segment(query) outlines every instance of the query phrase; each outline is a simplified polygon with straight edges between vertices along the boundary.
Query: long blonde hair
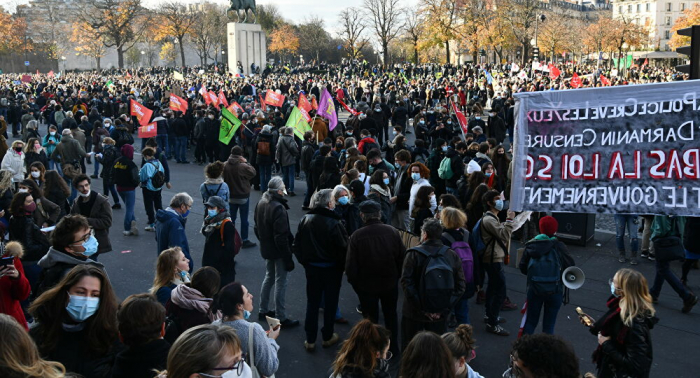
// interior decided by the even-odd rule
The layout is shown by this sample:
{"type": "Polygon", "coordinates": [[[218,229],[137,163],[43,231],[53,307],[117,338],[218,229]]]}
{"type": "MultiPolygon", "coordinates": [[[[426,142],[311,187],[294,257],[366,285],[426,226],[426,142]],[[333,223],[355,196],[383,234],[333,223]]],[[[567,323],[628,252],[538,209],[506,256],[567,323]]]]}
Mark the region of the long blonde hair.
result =
{"type": "Polygon", "coordinates": [[[64,366],[57,362],[43,360],[39,354],[36,345],[22,326],[11,316],[4,314],[0,314],[0,352],[0,375],[4,377],[18,376],[36,378],[61,378],[65,377],[66,370],[64,366]]]}
{"type": "Polygon", "coordinates": [[[621,311],[620,315],[624,324],[629,327],[632,325],[634,319],[639,316],[652,316],[656,313],[652,303],[652,298],[649,292],[647,280],[641,273],[635,270],[627,268],[619,269],[615,276],[620,286],[618,289],[623,293],[619,305],[621,311]]]}
{"type": "Polygon", "coordinates": [[[150,294],[155,295],[160,288],[170,285],[172,281],[176,278],[176,274],[175,270],[177,266],[179,255],[182,251],[180,247],[172,247],[161,252],[161,253],[158,257],[156,267],[156,274],[154,279],[152,288],[149,290],[150,294]]]}

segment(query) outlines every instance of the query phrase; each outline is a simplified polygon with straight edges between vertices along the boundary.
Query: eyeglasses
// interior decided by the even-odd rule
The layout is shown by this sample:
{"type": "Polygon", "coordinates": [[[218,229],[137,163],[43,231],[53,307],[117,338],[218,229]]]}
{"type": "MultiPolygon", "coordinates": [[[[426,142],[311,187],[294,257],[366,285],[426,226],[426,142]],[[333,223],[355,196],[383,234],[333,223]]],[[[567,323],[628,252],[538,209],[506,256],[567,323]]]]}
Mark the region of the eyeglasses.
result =
{"type": "Polygon", "coordinates": [[[81,244],[86,242],[91,238],[89,237],[94,236],[94,231],[91,227],[89,230],[90,230],[88,234],[87,234],[77,241],[71,244],[81,244]]]}
{"type": "Polygon", "coordinates": [[[244,361],[245,359],[243,355],[242,358],[233,365],[229,367],[214,368],[213,371],[226,370],[222,375],[213,375],[202,373],[197,373],[200,375],[205,377],[218,378],[231,378],[239,376],[243,373],[244,367],[244,361]]]}

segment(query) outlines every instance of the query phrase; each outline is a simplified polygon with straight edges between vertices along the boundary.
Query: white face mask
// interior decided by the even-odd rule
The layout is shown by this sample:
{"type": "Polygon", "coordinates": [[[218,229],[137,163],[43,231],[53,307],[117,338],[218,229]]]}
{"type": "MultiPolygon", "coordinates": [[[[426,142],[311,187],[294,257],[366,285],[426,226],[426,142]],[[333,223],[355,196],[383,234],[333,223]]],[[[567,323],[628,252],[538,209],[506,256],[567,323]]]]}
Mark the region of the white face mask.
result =
{"type": "Polygon", "coordinates": [[[31,174],[32,177],[35,178],[39,178],[40,176],[40,172],[36,171],[32,171],[31,174]]]}
{"type": "Polygon", "coordinates": [[[87,193],[83,194],[82,192],[78,191],[78,194],[82,197],[89,197],[91,193],[91,191],[90,189],[87,193]]]}
{"type": "Polygon", "coordinates": [[[21,193],[28,193],[29,191],[29,190],[25,188],[22,188],[18,189],[18,192],[21,193]]]}

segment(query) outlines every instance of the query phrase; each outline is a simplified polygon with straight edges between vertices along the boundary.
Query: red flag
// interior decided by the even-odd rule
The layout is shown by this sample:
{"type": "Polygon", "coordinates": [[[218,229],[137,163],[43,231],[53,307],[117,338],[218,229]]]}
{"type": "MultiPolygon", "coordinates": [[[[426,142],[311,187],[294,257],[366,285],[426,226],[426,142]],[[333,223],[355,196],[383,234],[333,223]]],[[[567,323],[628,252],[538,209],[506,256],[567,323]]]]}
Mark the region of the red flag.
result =
{"type": "Polygon", "coordinates": [[[170,96],[170,100],[169,105],[170,109],[174,110],[175,111],[180,111],[184,113],[187,111],[188,107],[187,101],[180,97],[171,93],[170,96]]]}
{"type": "Polygon", "coordinates": [[[212,91],[209,91],[207,97],[209,97],[209,101],[208,104],[212,104],[218,109],[216,110],[220,109],[219,104],[219,99],[216,93],[212,91]]]}
{"type": "Polygon", "coordinates": [[[581,78],[576,74],[578,73],[574,73],[572,78],[571,79],[571,86],[574,88],[579,88],[583,85],[582,82],[581,78]]]}
{"type": "MultiPolygon", "coordinates": [[[[205,98],[206,101],[208,91],[207,90],[205,85],[203,83],[199,90],[199,94],[205,98]]],[[[207,103],[208,105],[208,102],[207,103]]]]}
{"type": "Polygon", "coordinates": [[[54,71],[52,70],[50,71],[49,71],[47,75],[49,77],[53,77],[51,78],[55,77],[54,71]]]}
{"type": "Polygon", "coordinates": [[[228,102],[225,96],[223,91],[221,90],[219,93],[218,98],[219,104],[225,105],[223,106],[226,108],[228,108],[228,102]]]}
{"type": "Polygon", "coordinates": [[[604,87],[605,86],[610,86],[611,84],[610,80],[607,78],[602,74],[600,76],[600,80],[604,87]]]}
{"type": "Polygon", "coordinates": [[[153,112],[152,111],[136,101],[131,98],[130,103],[131,108],[130,115],[136,116],[138,121],[140,125],[144,126],[148,124],[152,116],[153,112]]]}
{"type": "Polygon", "coordinates": [[[299,104],[298,104],[300,109],[304,109],[307,113],[308,112],[312,110],[312,106],[309,102],[306,96],[302,93],[300,93],[299,96],[299,104]]]}
{"type": "Polygon", "coordinates": [[[265,103],[274,106],[278,107],[282,107],[284,103],[285,96],[277,93],[275,91],[269,90],[268,89],[265,99],[265,103]]]}
{"type": "Polygon", "coordinates": [[[21,79],[21,83],[22,82],[28,83],[31,82],[32,79],[30,75],[22,75],[21,79]]]}
{"type": "Polygon", "coordinates": [[[552,65],[551,64],[549,76],[552,80],[556,79],[559,75],[560,77],[561,72],[556,66],[552,65]]]}
{"type": "Polygon", "coordinates": [[[37,68],[36,75],[39,75],[40,73],[38,69],[37,68]]]}
{"type": "Polygon", "coordinates": [[[463,113],[456,105],[453,100],[452,104],[453,110],[457,118],[459,124],[462,130],[463,134],[466,134],[468,131],[468,123],[466,117],[463,113]]]}
{"type": "Polygon", "coordinates": [[[155,122],[142,126],[138,127],[138,137],[141,138],[147,138],[156,137],[157,135],[157,124],[155,122]]]}
{"type": "Polygon", "coordinates": [[[126,78],[131,79],[132,77],[132,75],[128,72],[130,71],[127,71],[126,76],[126,78]]]}
{"type": "Polygon", "coordinates": [[[316,98],[314,98],[316,97],[312,98],[312,103],[311,101],[312,109],[314,110],[318,110],[318,104],[316,98]]]}
{"type": "Polygon", "coordinates": [[[648,66],[648,59],[645,58],[645,61],[643,62],[642,67],[646,66],[647,64],[648,66]]]}
{"type": "Polygon", "coordinates": [[[239,104],[235,101],[233,101],[227,108],[230,112],[239,114],[243,112],[244,110],[240,104],[239,104]]]}
{"type": "Polygon", "coordinates": [[[266,105],[264,100],[262,96],[263,95],[259,95],[259,98],[261,106],[262,111],[265,112],[267,111],[266,105]]]}
{"type": "Polygon", "coordinates": [[[307,123],[311,121],[311,118],[307,110],[303,108],[299,107],[298,106],[299,111],[302,115],[303,116],[307,123]]]}
{"type": "Polygon", "coordinates": [[[343,108],[344,108],[353,115],[356,116],[360,113],[351,108],[342,101],[342,99],[338,98],[337,99],[343,108]]]}

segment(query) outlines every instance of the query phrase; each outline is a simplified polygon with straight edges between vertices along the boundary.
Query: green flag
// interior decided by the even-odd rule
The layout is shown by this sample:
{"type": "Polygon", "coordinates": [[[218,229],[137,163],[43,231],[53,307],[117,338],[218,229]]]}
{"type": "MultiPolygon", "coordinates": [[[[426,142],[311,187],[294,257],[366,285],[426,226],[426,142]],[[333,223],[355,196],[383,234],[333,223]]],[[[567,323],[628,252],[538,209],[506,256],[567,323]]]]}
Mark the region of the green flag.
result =
{"type": "Polygon", "coordinates": [[[221,114],[222,118],[221,123],[219,137],[219,141],[227,145],[233,137],[240,126],[241,122],[235,115],[225,108],[223,108],[221,114]]]}
{"type": "Polygon", "coordinates": [[[286,127],[292,127],[293,131],[300,139],[304,140],[303,135],[306,131],[311,131],[311,127],[309,125],[305,120],[302,114],[296,106],[295,106],[292,111],[286,124],[286,127]]]}

